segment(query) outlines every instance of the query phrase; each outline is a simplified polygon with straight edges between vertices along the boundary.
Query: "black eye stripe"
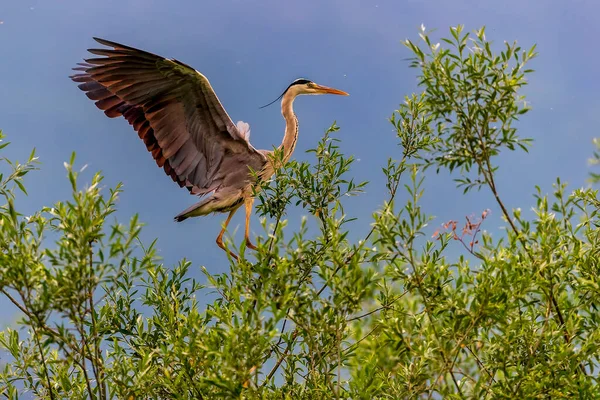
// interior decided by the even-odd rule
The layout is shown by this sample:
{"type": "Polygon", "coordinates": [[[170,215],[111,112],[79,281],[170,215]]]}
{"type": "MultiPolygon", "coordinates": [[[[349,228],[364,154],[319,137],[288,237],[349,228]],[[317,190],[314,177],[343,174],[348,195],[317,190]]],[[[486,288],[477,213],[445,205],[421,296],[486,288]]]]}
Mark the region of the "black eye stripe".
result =
{"type": "Polygon", "coordinates": [[[307,79],[300,78],[292,82],[279,97],[272,102],[264,106],[263,106],[259,108],[264,108],[272,104],[282,98],[292,86],[297,85],[313,83],[313,82],[307,79]]]}
{"type": "Polygon", "coordinates": [[[282,96],[293,86],[295,85],[299,85],[313,83],[313,82],[307,79],[301,78],[299,79],[297,79],[290,84],[283,93],[282,96]]]}
{"type": "Polygon", "coordinates": [[[296,80],[290,84],[290,87],[296,85],[300,84],[304,84],[313,83],[309,80],[305,79],[298,79],[296,80]]]}

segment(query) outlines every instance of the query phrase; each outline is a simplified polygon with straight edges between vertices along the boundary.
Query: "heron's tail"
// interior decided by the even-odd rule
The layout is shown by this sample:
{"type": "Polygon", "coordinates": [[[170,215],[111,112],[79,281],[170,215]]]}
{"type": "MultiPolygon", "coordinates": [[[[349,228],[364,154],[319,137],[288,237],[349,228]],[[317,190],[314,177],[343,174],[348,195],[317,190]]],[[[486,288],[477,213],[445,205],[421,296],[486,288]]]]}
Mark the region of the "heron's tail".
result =
{"type": "Polygon", "coordinates": [[[184,220],[191,217],[205,215],[211,212],[206,210],[206,206],[209,202],[211,198],[209,198],[202,201],[191,206],[180,213],[173,219],[177,222],[185,221],[184,220]],[[204,211],[203,209],[204,206],[204,211]]]}
{"type": "Polygon", "coordinates": [[[224,190],[215,192],[212,196],[203,200],[202,201],[191,206],[177,215],[174,219],[176,222],[180,222],[188,218],[207,215],[214,212],[226,212],[238,208],[244,201],[241,190],[224,190]]]}
{"type": "Polygon", "coordinates": [[[175,222],[181,222],[188,218],[187,216],[179,214],[180,215],[178,215],[174,218],[175,222]]]}

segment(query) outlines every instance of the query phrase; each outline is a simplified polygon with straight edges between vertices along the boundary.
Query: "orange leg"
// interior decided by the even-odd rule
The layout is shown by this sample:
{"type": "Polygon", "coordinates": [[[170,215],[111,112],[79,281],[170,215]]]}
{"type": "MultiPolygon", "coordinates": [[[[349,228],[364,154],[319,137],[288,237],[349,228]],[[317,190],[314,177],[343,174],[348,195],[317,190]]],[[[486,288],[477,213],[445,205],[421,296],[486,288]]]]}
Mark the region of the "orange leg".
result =
{"type": "Polygon", "coordinates": [[[224,224],[222,229],[219,234],[216,240],[217,245],[222,249],[228,252],[231,256],[237,260],[239,260],[239,257],[234,253],[226,249],[224,245],[223,244],[222,238],[225,232],[227,227],[238,208],[236,208],[231,211],[230,212],[224,224]]]}
{"type": "Polygon", "coordinates": [[[253,250],[257,250],[257,247],[253,244],[251,243],[249,235],[250,234],[249,229],[250,218],[251,216],[254,199],[252,197],[248,197],[250,198],[245,199],[245,238],[246,246],[251,249],[253,250]]]}

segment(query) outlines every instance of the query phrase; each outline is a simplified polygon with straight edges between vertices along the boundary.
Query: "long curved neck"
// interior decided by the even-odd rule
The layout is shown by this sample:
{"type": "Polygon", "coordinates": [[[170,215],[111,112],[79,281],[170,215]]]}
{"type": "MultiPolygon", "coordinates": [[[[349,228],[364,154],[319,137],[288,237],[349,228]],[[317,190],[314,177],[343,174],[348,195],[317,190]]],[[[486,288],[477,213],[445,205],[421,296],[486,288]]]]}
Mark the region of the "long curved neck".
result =
{"type": "Polygon", "coordinates": [[[296,95],[289,92],[283,96],[281,107],[281,111],[286,123],[285,132],[282,143],[278,149],[283,150],[283,159],[286,163],[290,158],[295,148],[297,142],[299,126],[297,118],[293,110],[293,103],[296,95]]]}

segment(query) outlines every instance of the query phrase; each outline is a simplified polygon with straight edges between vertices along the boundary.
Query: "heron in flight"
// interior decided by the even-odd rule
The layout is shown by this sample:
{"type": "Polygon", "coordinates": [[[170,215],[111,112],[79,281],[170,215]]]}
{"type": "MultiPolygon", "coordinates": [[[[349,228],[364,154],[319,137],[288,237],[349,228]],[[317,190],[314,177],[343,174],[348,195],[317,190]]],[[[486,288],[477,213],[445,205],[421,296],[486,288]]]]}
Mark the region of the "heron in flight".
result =
{"type": "MultiPolygon", "coordinates": [[[[73,70],[79,71],[70,77],[78,86],[110,118],[123,116],[139,135],[156,162],[172,180],[192,194],[204,198],[176,216],[175,221],[220,212],[229,214],[216,240],[218,246],[224,250],[223,235],[234,213],[244,204],[245,210],[245,239],[247,248],[256,249],[249,239],[249,225],[253,202],[253,186],[260,180],[269,179],[277,168],[271,151],[255,149],[249,142],[250,130],[248,123],[240,121],[235,125],[222,105],[206,77],[195,69],[175,59],[169,59],[131,47],[94,37],[97,42],[107,47],[100,49],[88,49],[90,53],[100,57],[87,59],[73,70]]],[[[281,99],[281,111],[286,123],[283,140],[279,148],[283,153],[283,163],[289,160],[296,146],[298,135],[298,121],[293,109],[294,99],[299,95],[315,95],[324,94],[349,95],[345,92],[320,85],[306,79],[296,79],[275,101],[281,99]]],[[[238,256],[229,251],[236,260],[238,256]]]]}

